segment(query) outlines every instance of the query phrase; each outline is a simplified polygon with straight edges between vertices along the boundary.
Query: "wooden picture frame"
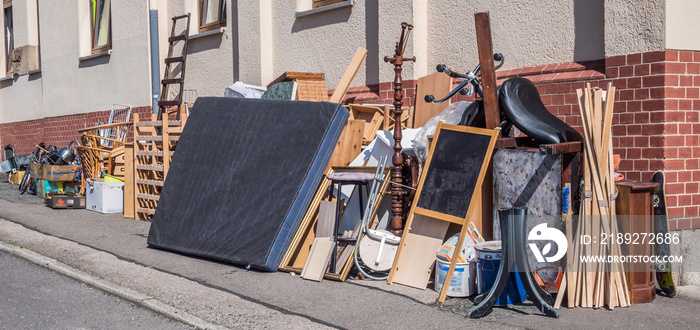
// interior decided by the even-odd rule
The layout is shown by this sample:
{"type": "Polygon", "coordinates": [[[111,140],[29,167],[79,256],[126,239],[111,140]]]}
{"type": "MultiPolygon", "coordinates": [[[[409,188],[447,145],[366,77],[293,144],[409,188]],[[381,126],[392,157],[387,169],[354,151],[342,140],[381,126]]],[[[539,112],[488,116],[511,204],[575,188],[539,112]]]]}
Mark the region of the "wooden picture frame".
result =
{"type": "MultiPolygon", "coordinates": [[[[425,289],[431,276],[431,272],[435,258],[435,252],[443,243],[451,222],[461,227],[460,235],[456,246],[462,246],[470,220],[475,213],[484,178],[488,170],[497,138],[500,133],[499,127],[493,130],[445,124],[441,122],[438,126],[417,190],[415,199],[412,205],[388,280],[389,284],[398,283],[418,288],[425,289]],[[455,144],[455,137],[476,141],[469,145],[455,144]],[[475,165],[479,162],[478,172],[472,172],[475,168],[468,166],[470,162],[475,165]],[[459,180],[454,184],[448,184],[446,178],[459,180]],[[468,176],[467,181],[461,180],[464,176],[468,176]],[[435,182],[441,186],[435,189],[435,182]]],[[[444,283],[450,283],[453,272],[458,258],[453,258],[444,283]]],[[[439,302],[444,302],[449,285],[443,285],[439,298],[439,302]]]]}

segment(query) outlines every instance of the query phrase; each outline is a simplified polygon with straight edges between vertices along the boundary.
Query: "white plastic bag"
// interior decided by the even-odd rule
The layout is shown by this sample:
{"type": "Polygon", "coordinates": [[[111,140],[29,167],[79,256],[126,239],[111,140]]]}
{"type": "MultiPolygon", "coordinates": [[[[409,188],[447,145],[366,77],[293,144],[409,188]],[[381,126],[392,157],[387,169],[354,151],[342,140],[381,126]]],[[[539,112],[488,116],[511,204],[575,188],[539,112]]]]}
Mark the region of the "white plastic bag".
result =
{"type": "Polygon", "coordinates": [[[449,105],[444,111],[428,120],[424,126],[420,128],[413,140],[413,149],[422,165],[424,164],[427,158],[427,149],[428,137],[434,135],[438,124],[441,121],[447,124],[458,124],[461,120],[465,110],[472,102],[461,101],[463,102],[456,102],[449,105]]]}

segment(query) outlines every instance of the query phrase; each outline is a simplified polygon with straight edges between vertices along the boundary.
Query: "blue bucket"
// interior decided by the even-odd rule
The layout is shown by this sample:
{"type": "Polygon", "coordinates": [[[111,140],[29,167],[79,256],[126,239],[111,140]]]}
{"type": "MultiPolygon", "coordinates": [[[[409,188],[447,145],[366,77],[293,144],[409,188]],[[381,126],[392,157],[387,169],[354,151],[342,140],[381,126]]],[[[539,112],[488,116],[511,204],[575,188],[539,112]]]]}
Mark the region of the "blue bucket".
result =
{"type": "MultiPolygon", "coordinates": [[[[494,284],[497,276],[501,260],[501,241],[488,241],[476,245],[475,248],[477,256],[477,270],[478,294],[487,293],[494,284]]],[[[527,299],[527,294],[516,268],[516,272],[510,273],[507,283],[503,291],[494,305],[497,306],[506,306],[512,304],[517,304],[521,303],[527,299]]]]}

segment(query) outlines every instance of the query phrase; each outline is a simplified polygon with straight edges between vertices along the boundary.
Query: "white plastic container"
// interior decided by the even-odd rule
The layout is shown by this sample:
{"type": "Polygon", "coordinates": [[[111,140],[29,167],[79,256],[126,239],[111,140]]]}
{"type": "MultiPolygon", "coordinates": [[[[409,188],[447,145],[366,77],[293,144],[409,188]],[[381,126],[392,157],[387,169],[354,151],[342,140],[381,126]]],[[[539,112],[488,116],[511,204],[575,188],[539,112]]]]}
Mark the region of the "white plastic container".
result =
{"type": "MultiPolygon", "coordinates": [[[[476,270],[474,262],[469,262],[467,263],[457,263],[454,270],[450,284],[447,291],[447,296],[454,297],[466,297],[476,294],[476,287],[475,276],[476,270]]],[[[446,276],[449,269],[450,263],[438,257],[436,260],[435,285],[435,290],[440,293],[446,276]]]]}
{"type": "Polygon", "coordinates": [[[98,178],[96,179],[87,179],[86,196],[86,209],[102,213],[123,213],[124,189],[124,182],[104,182],[103,179],[98,178]]]}

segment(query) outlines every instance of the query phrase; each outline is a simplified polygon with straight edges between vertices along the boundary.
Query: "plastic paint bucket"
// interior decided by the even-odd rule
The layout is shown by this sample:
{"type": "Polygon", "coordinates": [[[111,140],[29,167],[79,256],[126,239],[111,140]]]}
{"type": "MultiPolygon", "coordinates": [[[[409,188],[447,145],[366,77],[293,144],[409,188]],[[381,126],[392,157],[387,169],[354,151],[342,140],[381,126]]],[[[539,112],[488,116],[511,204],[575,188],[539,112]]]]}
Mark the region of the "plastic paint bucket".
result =
{"type": "MultiPolygon", "coordinates": [[[[476,294],[475,277],[475,262],[469,262],[467,263],[457,263],[454,270],[447,292],[447,296],[454,297],[466,297],[476,294]]],[[[436,258],[435,289],[438,293],[441,291],[451,263],[440,258],[436,258]]]]}
{"type": "MultiPolygon", "coordinates": [[[[501,241],[489,241],[480,243],[475,246],[477,258],[477,265],[476,269],[478,285],[478,293],[481,294],[489,291],[494,284],[497,276],[501,260],[501,241]]],[[[516,304],[521,303],[528,298],[522,282],[517,272],[517,267],[516,272],[510,273],[507,283],[503,291],[494,305],[499,306],[505,306],[511,304],[516,304]]]]}

